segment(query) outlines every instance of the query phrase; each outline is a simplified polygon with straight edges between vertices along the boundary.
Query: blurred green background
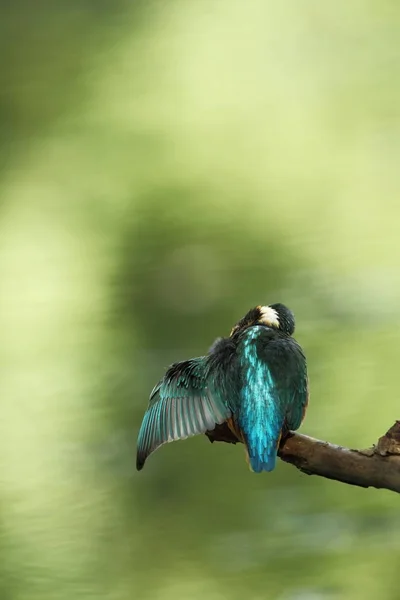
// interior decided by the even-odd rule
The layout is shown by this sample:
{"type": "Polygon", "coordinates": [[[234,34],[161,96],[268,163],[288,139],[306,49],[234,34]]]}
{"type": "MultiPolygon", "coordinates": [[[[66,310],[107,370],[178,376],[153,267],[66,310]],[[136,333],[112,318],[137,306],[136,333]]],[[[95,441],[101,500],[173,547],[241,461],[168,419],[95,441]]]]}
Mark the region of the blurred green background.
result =
{"type": "Polygon", "coordinates": [[[398,364],[400,357],[399,299],[400,6],[391,0],[325,3],[300,0],[203,1],[3,0],[0,5],[0,397],[0,600],[238,599],[318,600],[399,599],[400,517],[398,497],[390,492],[360,489],[304,475],[280,461],[275,473],[256,476],[247,470],[242,447],[209,444],[204,436],[164,447],[151,458],[140,475],[134,469],[136,436],[151,388],[169,363],[201,354],[254,304],[287,303],[297,315],[297,338],[308,356],[312,395],[302,432],[350,447],[368,447],[398,419],[398,364]]]}

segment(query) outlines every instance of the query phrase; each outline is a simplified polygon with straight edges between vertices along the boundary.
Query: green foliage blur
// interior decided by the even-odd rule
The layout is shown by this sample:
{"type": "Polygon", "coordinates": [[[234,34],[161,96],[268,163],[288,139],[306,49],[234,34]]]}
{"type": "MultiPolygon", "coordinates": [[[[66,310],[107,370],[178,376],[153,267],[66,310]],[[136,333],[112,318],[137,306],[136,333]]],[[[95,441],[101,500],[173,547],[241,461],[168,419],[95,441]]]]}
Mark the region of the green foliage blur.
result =
{"type": "Polygon", "coordinates": [[[297,337],[308,357],[312,394],[303,433],[352,447],[369,447],[398,419],[398,364],[400,357],[400,204],[400,104],[399,55],[400,5],[388,0],[361,3],[252,0],[187,1],[21,0],[0,3],[0,396],[0,600],[188,600],[338,600],[397,600],[400,551],[399,499],[389,492],[356,488],[304,475],[282,462],[272,475],[249,473],[242,448],[208,442],[205,436],[165,446],[149,459],[142,473],[135,472],[136,437],[150,390],[171,362],[203,354],[217,336],[224,335],[251,306],[281,301],[297,314],[297,337]]]}

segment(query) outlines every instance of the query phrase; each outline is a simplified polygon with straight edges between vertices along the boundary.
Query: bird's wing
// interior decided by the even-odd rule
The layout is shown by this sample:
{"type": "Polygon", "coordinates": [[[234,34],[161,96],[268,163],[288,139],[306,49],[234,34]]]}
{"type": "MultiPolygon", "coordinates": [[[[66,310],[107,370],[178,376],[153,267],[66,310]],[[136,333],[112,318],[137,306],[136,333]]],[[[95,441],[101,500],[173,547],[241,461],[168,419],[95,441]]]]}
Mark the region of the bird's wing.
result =
{"type": "Polygon", "coordinates": [[[149,405],[143,419],[139,433],[137,445],[137,470],[142,469],[148,456],[163,444],[212,430],[217,424],[221,424],[231,415],[231,411],[210,387],[207,381],[207,368],[204,356],[172,365],[167,371],[164,377],[155,387],[150,395],[149,405]]]}
{"type": "Polygon", "coordinates": [[[303,364],[299,368],[302,374],[300,378],[300,383],[293,394],[292,399],[286,413],[285,420],[286,427],[291,430],[297,430],[300,426],[304,418],[309,399],[309,390],[308,379],[306,369],[305,358],[303,364]]]}

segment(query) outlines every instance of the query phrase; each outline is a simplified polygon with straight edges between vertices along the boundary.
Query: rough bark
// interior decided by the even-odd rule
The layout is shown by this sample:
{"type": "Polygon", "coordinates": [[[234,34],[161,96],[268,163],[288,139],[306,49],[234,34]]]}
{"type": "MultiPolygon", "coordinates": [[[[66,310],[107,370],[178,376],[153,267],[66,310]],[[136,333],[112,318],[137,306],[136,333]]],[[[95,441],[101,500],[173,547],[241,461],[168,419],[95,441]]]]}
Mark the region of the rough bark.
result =
{"type": "Polygon", "coordinates": [[[341,482],[366,488],[371,487],[386,489],[400,493],[400,421],[396,421],[386,434],[379,439],[376,445],[364,450],[355,450],[335,445],[293,432],[289,432],[282,441],[278,454],[282,460],[293,465],[308,475],[317,475],[341,482]]]}

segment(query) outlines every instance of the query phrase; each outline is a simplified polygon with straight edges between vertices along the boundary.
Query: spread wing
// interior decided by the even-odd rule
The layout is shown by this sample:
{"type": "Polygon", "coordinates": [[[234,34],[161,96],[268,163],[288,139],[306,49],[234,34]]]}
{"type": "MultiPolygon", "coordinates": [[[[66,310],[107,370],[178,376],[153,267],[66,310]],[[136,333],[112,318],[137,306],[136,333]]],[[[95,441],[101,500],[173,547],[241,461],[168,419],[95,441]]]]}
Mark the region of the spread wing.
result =
{"type": "Polygon", "coordinates": [[[137,445],[137,469],[141,471],[148,456],[163,444],[198,434],[204,433],[215,428],[216,424],[221,424],[231,415],[231,411],[217,395],[211,390],[207,380],[208,371],[205,358],[200,357],[172,365],[167,371],[164,377],[155,387],[151,393],[148,408],[144,416],[139,433],[137,445]]]}

